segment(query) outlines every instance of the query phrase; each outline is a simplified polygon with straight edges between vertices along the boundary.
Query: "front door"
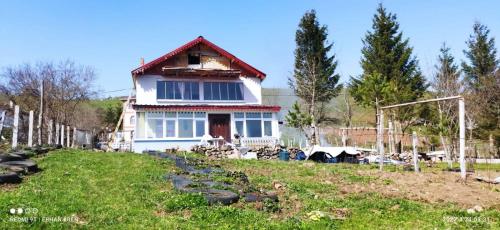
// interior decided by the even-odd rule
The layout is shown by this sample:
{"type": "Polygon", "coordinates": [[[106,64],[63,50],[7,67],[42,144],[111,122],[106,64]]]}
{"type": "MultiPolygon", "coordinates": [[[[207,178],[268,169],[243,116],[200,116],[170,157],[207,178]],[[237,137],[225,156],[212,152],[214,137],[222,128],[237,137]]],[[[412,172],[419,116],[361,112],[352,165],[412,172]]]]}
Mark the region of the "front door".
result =
{"type": "Polygon", "coordinates": [[[213,137],[217,137],[222,136],[227,142],[231,142],[230,131],[230,115],[228,114],[210,114],[208,115],[209,125],[209,134],[213,137]]]}

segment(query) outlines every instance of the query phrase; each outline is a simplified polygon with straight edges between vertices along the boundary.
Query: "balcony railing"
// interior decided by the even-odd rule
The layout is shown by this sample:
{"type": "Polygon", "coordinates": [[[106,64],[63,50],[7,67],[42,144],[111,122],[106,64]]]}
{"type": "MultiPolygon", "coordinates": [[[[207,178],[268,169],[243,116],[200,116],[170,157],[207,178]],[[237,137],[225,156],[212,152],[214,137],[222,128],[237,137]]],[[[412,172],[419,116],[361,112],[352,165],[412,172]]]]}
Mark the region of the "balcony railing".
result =
{"type": "Polygon", "coordinates": [[[245,138],[241,138],[241,145],[247,147],[257,147],[272,146],[277,144],[278,142],[278,138],[274,137],[257,137],[247,138],[243,137],[245,138]]]}

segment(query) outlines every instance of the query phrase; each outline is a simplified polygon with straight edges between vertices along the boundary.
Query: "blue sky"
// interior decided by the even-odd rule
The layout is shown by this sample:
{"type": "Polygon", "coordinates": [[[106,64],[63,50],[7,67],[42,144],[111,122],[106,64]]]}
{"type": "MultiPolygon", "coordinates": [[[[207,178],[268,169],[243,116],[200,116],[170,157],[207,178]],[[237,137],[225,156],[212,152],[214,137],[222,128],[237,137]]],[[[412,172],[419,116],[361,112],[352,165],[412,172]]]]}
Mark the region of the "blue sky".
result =
{"type": "MultiPolygon", "coordinates": [[[[262,84],[266,87],[287,87],[286,82],[293,69],[294,38],[298,23],[304,12],[310,9],[316,9],[321,24],[326,24],[329,29],[329,41],[334,41],[334,51],[339,62],[338,70],[344,83],[351,76],[361,74],[359,63],[363,36],[371,26],[371,21],[379,1],[318,1],[312,0],[294,1],[109,1],[0,1],[0,68],[29,62],[44,61],[57,61],[69,58],[80,64],[93,66],[98,72],[97,88],[103,91],[110,91],[132,87],[130,71],[138,66],[140,57],[150,61],[201,35],[266,73],[268,77],[262,84]]],[[[497,48],[500,40],[500,1],[490,0],[469,1],[449,0],[434,1],[430,0],[409,1],[397,0],[386,0],[382,3],[388,10],[397,14],[404,36],[409,38],[424,74],[430,77],[442,42],[446,41],[458,60],[462,60],[465,42],[472,30],[472,24],[477,20],[487,25],[491,31],[490,35],[497,38],[497,48]]],[[[106,95],[126,95],[128,92],[120,91],[106,95]]]]}

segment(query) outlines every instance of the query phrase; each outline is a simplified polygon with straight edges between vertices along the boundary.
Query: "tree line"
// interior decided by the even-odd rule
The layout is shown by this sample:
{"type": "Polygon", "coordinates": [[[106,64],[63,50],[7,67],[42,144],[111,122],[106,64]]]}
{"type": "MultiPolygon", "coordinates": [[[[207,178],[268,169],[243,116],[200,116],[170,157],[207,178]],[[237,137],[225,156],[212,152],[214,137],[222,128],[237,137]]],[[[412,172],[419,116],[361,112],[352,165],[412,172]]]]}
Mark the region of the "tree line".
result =
{"type": "MultiPolygon", "coordinates": [[[[496,146],[500,146],[500,75],[499,60],[496,55],[495,39],[489,36],[490,30],[479,22],[474,23],[472,33],[466,41],[467,48],[463,51],[467,60],[458,63],[450,52],[450,47],[443,43],[435,68],[435,74],[426,80],[420,68],[409,39],[404,37],[396,14],[390,12],[380,3],[372,19],[372,28],[366,32],[362,41],[361,57],[360,64],[363,72],[358,76],[352,76],[346,85],[339,84],[339,75],[336,71],[337,59],[331,51],[333,44],[327,41],[328,32],[326,24],[321,26],[314,10],[306,12],[299,23],[295,38],[296,44],[293,76],[289,77],[289,85],[300,99],[287,114],[286,119],[288,125],[303,130],[311,145],[319,144],[318,126],[332,120],[328,111],[328,103],[342,92],[349,95],[359,105],[377,110],[382,106],[415,101],[421,99],[463,95],[466,101],[466,117],[470,138],[478,138],[484,140],[494,137],[496,146]]],[[[435,105],[426,104],[410,107],[403,107],[391,110],[388,115],[390,120],[400,126],[400,130],[403,134],[415,126],[425,126],[423,130],[440,136],[443,145],[452,144],[456,141],[458,109],[455,102],[440,102],[435,105]]],[[[351,113],[347,110],[344,124],[350,125],[351,113]]]]}

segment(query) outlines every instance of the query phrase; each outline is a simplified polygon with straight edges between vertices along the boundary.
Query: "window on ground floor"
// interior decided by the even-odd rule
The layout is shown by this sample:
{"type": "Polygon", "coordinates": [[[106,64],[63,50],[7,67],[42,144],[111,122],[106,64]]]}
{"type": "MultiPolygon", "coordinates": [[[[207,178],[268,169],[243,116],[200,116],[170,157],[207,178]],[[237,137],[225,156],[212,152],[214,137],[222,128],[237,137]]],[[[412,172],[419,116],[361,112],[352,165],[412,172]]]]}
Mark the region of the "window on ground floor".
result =
{"type": "Polygon", "coordinates": [[[272,136],[272,113],[267,112],[263,113],[257,112],[250,112],[244,113],[238,112],[234,114],[234,120],[235,132],[242,135],[246,137],[255,137],[272,136]]]}
{"type": "Polygon", "coordinates": [[[137,114],[136,131],[136,138],[185,138],[202,137],[206,131],[205,127],[206,117],[206,112],[139,112],[137,114]]]}

